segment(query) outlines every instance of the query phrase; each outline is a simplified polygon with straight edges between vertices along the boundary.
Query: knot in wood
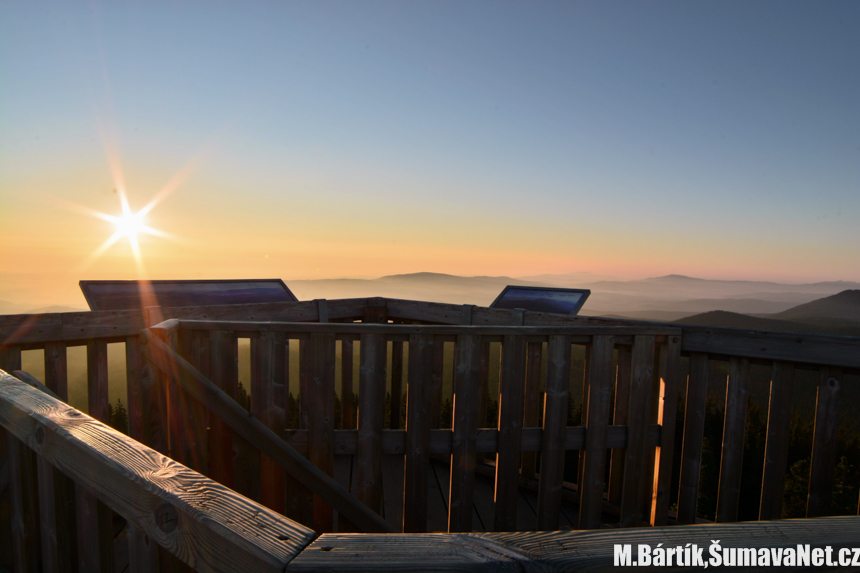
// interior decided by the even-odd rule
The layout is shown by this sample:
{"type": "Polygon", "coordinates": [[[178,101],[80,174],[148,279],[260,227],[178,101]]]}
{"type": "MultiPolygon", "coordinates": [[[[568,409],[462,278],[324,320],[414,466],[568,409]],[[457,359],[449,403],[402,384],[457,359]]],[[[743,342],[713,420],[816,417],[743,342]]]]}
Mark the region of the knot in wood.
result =
{"type": "Polygon", "coordinates": [[[155,518],[156,524],[160,530],[166,533],[170,533],[176,530],[178,523],[178,516],[175,508],[170,503],[164,503],[155,510],[155,518]]]}
{"type": "Polygon", "coordinates": [[[828,380],[828,385],[832,388],[837,388],[839,385],[839,381],[838,379],[834,377],[830,377],[828,380]]]}
{"type": "Polygon", "coordinates": [[[35,435],[36,443],[40,446],[42,446],[44,442],[45,436],[45,431],[43,427],[38,427],[36,430],[35,435]]]}

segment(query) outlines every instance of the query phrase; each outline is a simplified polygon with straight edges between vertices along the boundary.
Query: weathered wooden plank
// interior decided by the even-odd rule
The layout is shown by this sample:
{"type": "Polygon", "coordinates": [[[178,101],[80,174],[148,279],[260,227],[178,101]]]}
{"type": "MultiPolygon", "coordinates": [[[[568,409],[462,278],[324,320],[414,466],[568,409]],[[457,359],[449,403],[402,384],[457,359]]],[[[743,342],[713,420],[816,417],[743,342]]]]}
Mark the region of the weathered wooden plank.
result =
{"type": "MultiPolygon", "coordinates": [[[[42,557],[40,537],[36,459],[36,455],[13,433],[7,437],[6,463],[9,475],[9,493],[11,500],[11,522],[13,561],[16,571],[40,571],[42,557]]],[[[0,383],[5,382],[13,377],[0,372],[0,383]]],[[[16,379],[17,384],[25,384],[16,379]]]]}
{"type": "Polygon", "coordinates": [[[580,500],[579,529],[596,529],[602,526],[603,489],[606,460],[606,437],[611,404],[611,395],[613,376],[613,338],[605,336],[595,336],[590,347],[588,377],[587,417],[585,421],[586,429],[586,442],[583,474],[580,486],[580,500]]]}
{"type": "MultiPolygon", "coordinates": [[[[539,342],[528,342],[527,347],[527,367],[524,397],[524,415],[523,428],[538,428],[540,412],[540,393],[542,350],[543,343],[539,342]]],[[[521,475],[525,480],[534,478],[536,466],[536,454],[530,451],[523,450],[522,457],[521,475]]]]}
{"type": "Polygon", "coordinates": [[[678,510],[676,520],[682,524],[695,524],[699,482],[701,467],[707,392],[709,358],[707,354],[695,353],[690,356],[686,398],[684,428],[679,488],[678,510]]]}
{"type": "MultiPolygon", "coordinates": [[[[237,365],[238,353],[237,340],[233,332],[221,330],[211,331],[210,338],[210,367],[211,381],[223,392],[232,398],[236,396],[238,385],[238,376],[237,365]]],[[[210,477],[228,487],[233,487],[233,432],[220,418],[210,413],[209,462],[210,477]]]]}
{"type": "Polygon", "coordinates": [[[342,410],[341,425],[343,429],[355,429],[354,410],[355,405],[354,388],[353,362],[354,358],[354,350],[353,341],[349,340],[345,340],[341,342],[341,405],[342,410]]]}
{"type": "Polygon", "coordinates": [[[68,401],[68,381],[67,364],[66,345],[64,341],[58,341],[56,342],[46,342],[44,351],[45,385],[47,386],[64,401],[68,401]]]}
{"type": "Polygon", "coordinates": [[[158,573],[159,569],[158,556],[158,544],[152,539],[139,527],[133,523],[128,523],[127,527],[128,553],[128,569],[129,573],[158,573]]]}
{"type": "Polygon", "coordinates": [[[56,400],[8,376],[0,376],[0,423],[48,461],[81,484],[86,484],[97,496],[184,562],[200,571],[283,571],[288,561],[314,536],[313,532],[246,499],[56,400]]]}
{"type": "Polygon", "coordinates": [[[809,491],[807,503],[807,517],[819,517],[831,514],[831,494],[833,487],[833,475],[836,462],[839,398],[842,382],[842,369],[833,367],[823,367],[820,371],[820,380],[818,388],[809,485],[809,491]]]}
{"type": "MultiPolygon", "coordinates": [[[[186,395],[187,422],[186,429],[189,434],[190,458],[190,467],[205,475],[209,473],[209,458],[208,433],[207,429],[209,426],[208,413],[200,403],[186,395]]],[[[211,377],[210,362],[211,355],[210,342],[210,331],[188,331],[190,335],[188,340],[190,363],[206,377],[211,377]]]]}
{"type": "Polygon", "coordinates": [[[681,337],[670,337],[659,345],[659,363],[658,370],[660,382],[660,390],[657,421],[662,428],[660,445],[656,448],[650,517],[651,525],[656,526],[666,525],[670,503],[671,483],[675,442],[675,432],[679,391],[683,374],[681,370],[681,337]]]}
{"type": "Polygon", "coordinates": [[[226,329],[251,332],[282,331],[295,334],[312,333],[333,333],[339,335],[359,335],[363,333],[384,333],[388,335],[402,335],[407,337],[416,334],[439,336],[456,336],[462,334],[501,337],[508,335],[520,335],[544,338],[553,335],[577,337],[585,344],[592,335],[610,335],[616,338],[616,343],[630,343],[630,336],[647,334],[657,336],[681,335],[680,328],[651,323],[646,326],[617,326],[597,325],[561,326],[447,325],[392,324],[352,323],[330,323],[324,324],[305,322],[245,321],[193,320],[181,319],[182,328],[187,329],[213,330],[226,329]]]}
{"type": "Polygon", "coordinates": [[[358,482],[356,494],[359,500],[376,513],[381,513],[382,491],[382,451],[383,411],[385,391],[386,342],[384,336],[377,334],[364,334],[360,342],[359,399],[356,467],[358,482]]]}
{"type": "MultiPolygon", "coordinates": [[[[301,390],[303,422],[309,430],[309,460],[327,476],[333,476],[334,443],[334,404],[336,343],[334,335],[327,333],[313,333],[309,341],[301,341],[306,351],[302,353],[302,371],[301,390]]],[[[333,508],[317,493],[313,500],[313,528],[318,532],[329,532],[333,530],[333,508]]]]}
{"type": "Polygon", "coordinates": [[[794,375],[794,363],[778,361],[774,363],[770,391],[765,454],[759,520],[781,519],[790,436],[791,407],[792,399],[792,386],[794,375]]]}
{"type": "MultiPolygon", "coordinates": [[[[477,427],[482,428],[487,427],[488,388],[489,384],[490,360],[490,343],[487,339],[482,339],[480,353],[480,370],[479,387],[476,395],[478,414],[477,427]]],[[[477,462],[483,461],[483,456],[479,456],[477,462]]]]}
{"type": "Polygon", "coordinates": [[[565,455],[564,443],[567,418],[571,352],[570,340],[564,336],[550,336],[547,350],[548,354],[547,374],[541,450],[540,481],[538,496],[537,527],[541,530],[554,530],[558,528],[565,455]]]}
{"type": "MultiPolygon", "coordinates": [[[[252,339],[251,400],[251,413],[277,435],[282,436],[286,425],[286,416],[284,408],[286,401],[286,333],[267,332],[261,334],[260,339],[252,339]]],[[[279,513],[285,513],[285,473],[276,463],[266,456],[260,458],[261,503],[279,513]]]]}
{"type": "Polygon", "coordinates": [[[402,341],[394,341],[392,342],[391,375],[390,423],[390,429],[397,429],[401,428],[401,405],[403,390],[402,386],[403,374],[403,365],[404,347],[402,341]]]}
{"type": "Polygon", "coordinates": [[[651,412],[651,395],[654,366],[654,335],[640,335],[635,337],[632,353],[630,393],[628,412],[628,443],[625,459],[625,470],[621,498],[620,521],[621,527],[637,527],[643,522],[641,491],[647,468],[647,459],[649,451],[646,442],[646,433],[651,412]]]}
{"type": "Polygon", "coordinates": [[[720,523],[736,521],[739,505],[741,476],[748,397],[749,371],[749,360],[744,358],[731,358],[729,365],[729,373],[727,378],[726,401],[723,434],[722,452],[720,466],[720,476],[715,521],[720,523]]]}
{"type": "MultiPolygon", "coordinates": [[[[626,426],[628,417],[632,354],[632,346],[617,346],[617,359],[613,424],[626,426]]],[[[612,449],[611,453],[609,482],[608,487],[608,501],[614,505],[620,505],[623,483],[624,461],[626,453],[623,449],[612,449]]]]}
{"type": "MultiPolygon", "coordinates": [[[[455,368],[453,386],[453,436],[450,469],[448,517],[448,532],[471,531],[474,482],[475,458],[476,454],[475,439],[478,421],[477,397],[479,389],[482,361],[482,344],[479,337],[465,335],[458,338],[455,344],[455,368]]],[[[430,436],[428,431],[428,451],[430,436]]]]}
{"type": "Polygon", "coordinates": [[[432,372],[432,382],[430,396],[430,425],[432,429],[440,428],[441,420],[442,401],[445,357],[445,343],[440,340],[434,347],[434,356],[432,372]]]}
{"type": "Polygon", "coordinates": [[[432,336],[422,335],[412,335],[409,339],[409,352],[406,425],[406,450],[404,468],[404,498],[403,529],[404,533],[416,533],[426,531],[427,521],[427,481],[428,477],[430,428],[429,419],[429,397],[432,381],[432,368],[434,353],[434,340],[432,336]]]}
{"type": "MultiPolygon", "coordinates": [[[[55,572],[60,571],[60,563],[68,564],[68,553],[64,560],[60,555],[60,549],[58,545],[58,531],[56,517],[57,504],[61,501],[57,499],[54,479],[54,468],[41,457],[37,456],[36,462],[38,499],[38,524],[40,533],[41,549],[41,559],[42,571],[49,572],[55,572]]],[[[68,535],[71,531],[61,530],[63,535],[68,535]]],[[[62,570],[69,570],[65,566],[62,570]]]]}
{"type": "Polygon", "coordinates": [[[504,340],[502,347],[502,368],[499,387],[498,452],[496,459],[493,530],[498,531],[506,531],[515,530],[517,525],[517,512],[519,497],[518,481],[521,456],[522,428],[524,416],[524,390],[526,371],[526,342],[524,337],[507,336],[504,340]]]}
{"type": "MultiPolygon", "coordinates": [[[[630,548],[630,564],[637,562],[638,544],[647,544],[653,549],[661,543],[668,549],[694,542],[702,552],[702,561],[709,564],[711,540],[720,540],[722,551],[735,558],[738,548],[754,549],[756,557],[768,553],[769,569],[780,571],[797,570],[796,566],[776,566],[770,556],[779,550],[781,556],[790,553],[796,557],[799,546],[810,546],[810,554],[817,549],[824,560],[826,545],[831,548],[833,561],[837,561],[843,548],[850,562],[851,549],[860,544],[860,517],[839,517],[824,519],[698,525],[694,528],[664,527],[644,529],[616,529],[591,531],[476,533],[454,535],[432,534],[409,536],[388,535],[362,536],[337,534],[320,536],[289,564],[287,572],[318,571],[414,571],[418,563],[422,571],[476,571],[557,572],[565,571],[612,572],[620,570],[616,560],[616,548],[630,548]]],[[[734,567],[739,571],[761,570],[758,564],[734,567]]],[[[694,568],[691,558],[688,566],[671,564],[677,570],[694,568]]],[[[621,566],[628,563],[622,556],[621,566]]]]}

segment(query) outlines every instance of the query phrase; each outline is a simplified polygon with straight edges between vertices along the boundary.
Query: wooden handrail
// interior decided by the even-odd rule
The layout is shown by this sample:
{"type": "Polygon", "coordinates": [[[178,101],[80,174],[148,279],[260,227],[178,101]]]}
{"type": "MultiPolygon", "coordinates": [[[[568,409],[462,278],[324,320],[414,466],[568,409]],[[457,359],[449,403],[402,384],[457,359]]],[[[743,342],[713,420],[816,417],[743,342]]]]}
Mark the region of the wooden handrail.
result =
{"type": "Polygon", "coordinates": [[[96,495],[103,502],[160,545],[199,571],[283,571],[286,565],[315,535],[313,531],[282,516],[185,467],[15,378],[0,370],[0,424],[50,464],[96,495]]]}
{"type": "Polygon", "coordinates": [[[142,333],[141,351],[146,359],[167,376],[176,384],[205,406],[235,431],[254,445],[303,485],[318,495],[365,532],[394,532],[388,523],[362,503],[339,484],[310,462],[283,440],[235,402],[183,358],[177,354],[149,328],[142,333]]]}

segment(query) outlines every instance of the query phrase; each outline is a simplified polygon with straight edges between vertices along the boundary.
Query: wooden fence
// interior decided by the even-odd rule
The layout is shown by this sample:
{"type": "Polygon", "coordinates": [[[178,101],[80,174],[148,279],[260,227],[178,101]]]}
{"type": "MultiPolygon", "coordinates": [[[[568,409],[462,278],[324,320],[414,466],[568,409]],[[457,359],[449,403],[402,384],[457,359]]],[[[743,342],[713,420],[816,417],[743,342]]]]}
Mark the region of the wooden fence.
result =
{"type": "MultiPolygon", "coordinates": [[[[402,531],[422,531],[426,524],[426,504],[420,502],[429,456],[445,456],[451,463],[448,531],[469,531],[468,506],[475,472],[493,472],[496,490],[494,531],[509,531],[516,522],[513,490],[530,486],[539,488],[539,529],[556,529],[560,498],[580,503],[579,528],[594,528],[616,514],[621,526],[696,522],[707,386],[716,362],[728,365],[716,522],[737,520],[751,364],[772,366],[765,458],[759,509],[761,519],[780,518],[786,470],[793,376],[803,368],[819,371],[807,509],[808,518],[828,514],[834,477],[839,396],[846,377],[860,370],[860,342],[857,338],[682,326],[387,299],[350,299],[232,306],[10,316],[0,317],[0,370],[20,370],[22,350],[44,349],[45,383],[61,400],[68,401],[67,347],[87,346],[88,412],[96,420],[108,421],[108,394],[107,343],[125,343],[130,437],[319,532],[359,530],[358,524],[332,513],[331,507],[288,473],[223,417],[210,415],[181,382],[191,378],[150,366],[141,347],[141,330],[169,343],[186,364],[233,399],[238,398],[237,339],[251,338],[250,409],[254,419],[328,475],[335,456],[355,456],[359,478],[348,493],[377,513],[381,497],[378,459],[387,455],[403,456],[404,500],[402,531]],[[572,347],[585,355],[582,377],[582,423],[568,422],[572,347]],[[287,428],[290,346],[299,343],[300,427],[287,428]],[[443,428],[443,379],[452,379],[450,424],[443,428]],[[685,396],[683,436],[674,435],[678,396],[685,396]],[[679,479],[671,480],[675,440],[682,440],[679,479]],[[579,454],[575,479],[565,479],[563,459],[579,454]],[[334,402],[336,385],[343,403],[336,431],[334,402]],[[349,404],[357,390],[358,419],[349,404]],[[405,413],[396,396],[406,395],[405,413]],[[357,357],[358,369],[342,355],[357,357]]],[[[75,502],[53,504],[54,519],[61,531],[78,522],[80,552],[67,537],[38,531],[51,505],[25,504],[49,473],[9,461],[23,456],[15,439],[0,436],[0,489],[14,514],[10,554],[33,556],[46,537],[85,571],[110,565],[113,516],[97,495],[72,485],[64,474],[52,474],[57,498],[75,502]],[[8,495],[10,490],[26,492],[20,497],[8,495]]],[[[140,528],[129,526],[129,550],[142,551],[140,528]]]]}

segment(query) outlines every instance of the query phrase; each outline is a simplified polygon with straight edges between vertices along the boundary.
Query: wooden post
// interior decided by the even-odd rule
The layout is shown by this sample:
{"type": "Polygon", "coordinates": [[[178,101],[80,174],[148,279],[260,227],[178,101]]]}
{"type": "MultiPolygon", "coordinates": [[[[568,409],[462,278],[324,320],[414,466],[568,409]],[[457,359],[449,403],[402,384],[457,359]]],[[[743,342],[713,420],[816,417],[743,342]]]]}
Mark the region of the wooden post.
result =
{"type": "Polygon", "coordinates": [[[343,340],[341,343],[341,393],[342,415],[342,429],[355,429],[354,410],[354,382],[353,369],[354,349],[352,340],[343,340]]]}
{"type": "MultiPolygon", "coordinates": [[[[207,430],[209,426],[207,410],[197,401],[191,398],[187,394],[183,394],[187,408],[186,430],[189,434],[190,458],[189,460],[195,470],[205,475],[209,474],[208,443],[208,435],[207,430]]],[[[211,356],[209,331],[190,331],[187,340],[189,347],[189,362],[205,376],[211,378],[210,361],[211,356]]]]}
{"type": "MultiPolygon", "coordinates": [[[[283,436],[286,426],[285,399],[286,371],[286,334],[282,332],[262,332],[253,345],[252,366],[251,374],[252,398],[251,411],[261,422],[279,436],[283,436]]],[[[279,513],[285,514],[285,472],[267,456],[260,456],[261,503],[279,513]]]]}
{"type": "Polygon", "coordinates": [[[795,368],[794,363],[775,361],[773,367],[768,414],[765,456],[763,474],[759,520],[772,520],[781,518],[789,446],[792,394],[792,386],[795,368]]]}
{"type": "Polygon", "coordinates": [[[610,407],[613,372],[613,336],[593,336],[592,343],[588,359],[589,367],[587,406],[587,417],[584,421],[586,428],[586,441],[583,460],[583,472],[579,490],[580,496],[579,529],[597,529],[603,525],[602,514],[603,491],[606,451],[606,439],[610,407]]]}
{"type": "MultiPolygon", "coordinates": [[[[237,340],[235,334],[229,331],[215,330],[210,333],[210,372],[212,382],[221,390],[231,397],[235,399],[238,387],[237,360],[237,340]]],[[[210,413],[209,468],[211,478],[228,487],[233,488],[233,432],[221,419],[210,413]]]]}
{"type": "Polygon", "coordinates": [[[11,500],[12,517],[11,521],[13,556],[16,571],[40,571],[42,556],[40,538],[39,515],[40,509],[38,499],[36,454],[14,436],[7,434],[7,454],[6,463],[9,474],[9,493],[11,500]]]}
{"type": "Polygon", "coordinates": [[[419,533],[426,531],[427,521],[427,484],[429,464],[429,443],[430,439],[429,406],[430,390],[432,382],[432,368],[434,353],[434,338],[430,335],[409,335],[409,365],[407,395],[406,451],[404,470],[404,506],[403,529],[404,533],[419,533]]]}
{"type": "Polygon", "coordinates": [[[357,469],[357,498],[375,512],[381,513],[382,491],[382,451],[383,411],[385,391],[386,340],[382,334],[362,334],[360,342],[359,397],[357,452],[356,459],[357,469]]]}
{"type": "Polygon", "coordinates": [[[641,494],[644,477],[647,471],[649,448],[647,442],[647,436],[651,413],[651,399],[654,364],[654,347],[655,337],[651,335],[635,335],[633,344],[630,389],[630,397],[628,411],[628,443],[624,466],[625,470],[622,491],[620,513],[620,527],[633,527],[640,526],[643,520],[641,494]]]}
{"type": "MultiPolygon", "coordinates": [[[[620,426],[626,426],[628,421],[628,415],[632,353],[632,346],[624,345],[617,348],[617,361],[613,425],[620,426]]],[[[608,502],[616,506],[620,504],[623,484],[624,462],[626,454],[625,448],[611,449],[610,473],[608,491],[608,502]]]]}
{"type": "Polygon", "coordinates": [[[472,530],[472,523],[475,457],[476,453],[475,440],[477,425],[477,399],[480,371],[481,340],[479,336],[469,335],[459,335],[455,344],[455,369],[453,394],[453,431],[452,454],[450,460],[450,473],[448,527],[449,532],[463,532],[472,530]]]}
{"type": "Polygon", "coordinates": [[[661,440],[655,455],[652,501],[650,515],[651,526],[661,526],[667,524],[670,501],[671,483],[675,442],[675,430],[679,392],[682,374],[681,369],[681,340],[679,336],[668,336],[666,342],[659,346],[659,364],[660,392],[658,408],[658,423],[661,427],[661,440]]]}
{"type": "Polygon", "coordinates": [[[494,523],[494,531],[515,531],[517,523],[517,507],[519,499],[518,473],[521,457],[522,424],[524,417],[523,401],[526,370],[526,340],[524,336],[505,336],[502,347],[502,369],[499,387],[498,442],[496,461],[496,477],[494,523]]]}
{"type": "MultiPolygon", "coordinates": [[[[309,432],[308,444],[309,448],[309,460],[328,476],[333,476],[334,450],[334,404],[336,344],[334,334],[324,333],[313,333],[305,345],[308,349],[302,356],[302,368],[303,372],[301,393],[303,406],[302,415],[309,432]]],[[[333,528],[333,508],[318,495],[313,496],[313,529],[318,532],[331,532],[333,528]]]]}
{"type": "Polygon", "coordinates": [[[68,401],[68,386],[67,363],[66,344],[63,340],[58,342],[46,342],[44,352],[45,381],[45,385],[64,401],[68,401]]]}
{"type": "MultiPolygon", "coordinates": [[[[543,342],[528,342],[527,347],[527,368],[525,386],[523,427],[537,427],[540,413],[540,385],[543,342]]],[[[536,452],[523,452],[521,474],[524,480],[534,479],[536,466],[536,452]]]]}
{"type": "Polygon", "coordinates": [[[540,479],[538,495],[537,530],[558,530],[563,480],[570,372],[571,346],[567,336],[550,335],[548,347],[548,362],[541,450],[540,479]]]}
{"type": "Polygon", "coordinates": [[[401,429],[401,406],[402,396],[403,360],[404,350],[402,341],[392,341],[392,362],[391,385],[390,414],[390,429],[401,429]]]}
{"type": "Polygon", "coordinates": [[[444,373],[444,363],[445,343],[439,341],[434,347],[434,356],[432,376],[431,401],[430,408],[430,423],[432,429],[440,428],[441,420],[442,397],[444,373]]]}
{"type": "Polygon", "coordinates": [[[834,367],[821,367],[820,372],[820,380],[818,388],[811,464],[807,508],[807,517],[817,517],[829,515],[831,511],[831,498],[838,432],[838,401],[841,388],[842,370],[834,367]]]}
{"type": "Polygon", "coordinates": [[[695,523],[702,456],[709,364],[708,354],[693,353],[690,358],[686,398],[683,440],[677,518],[678,523],[685,524],[695,523]]]}
{"type": "Polygon", "coordinates": [[[730,360],[729,373],[727,381],[726,400],[719,485],[715,521],[721,523],[737,521],[737,516],[739,505],[741,474],[747,409],[749,374],[750,365],[748,359],[733,357],[730,360]]]}

